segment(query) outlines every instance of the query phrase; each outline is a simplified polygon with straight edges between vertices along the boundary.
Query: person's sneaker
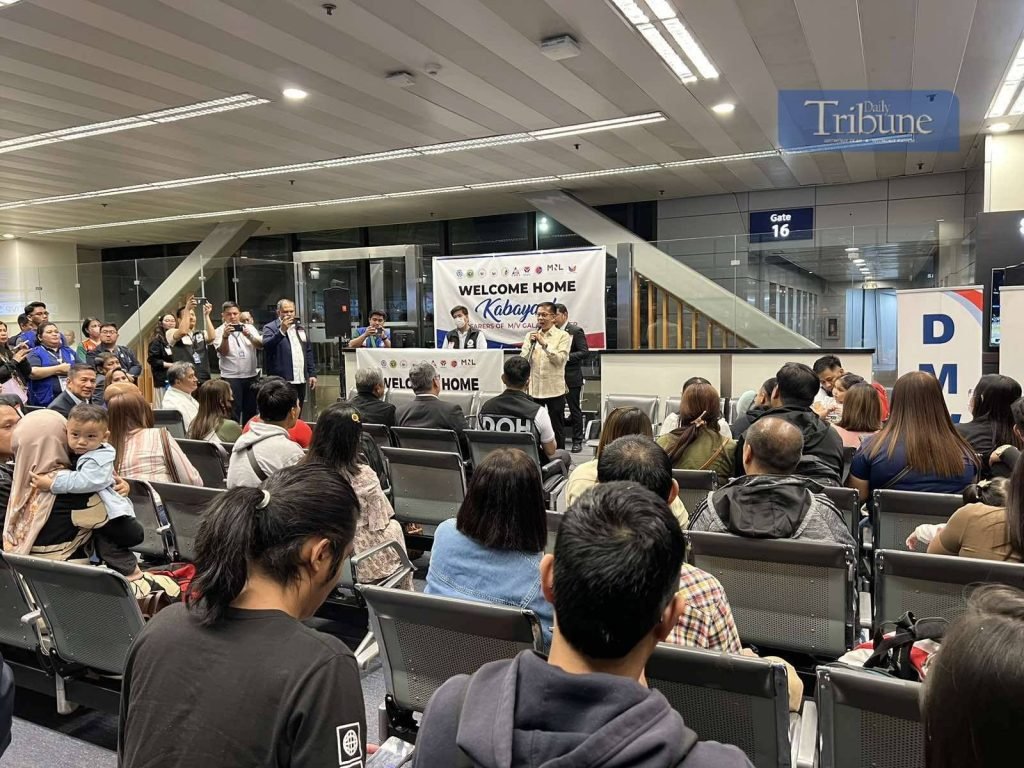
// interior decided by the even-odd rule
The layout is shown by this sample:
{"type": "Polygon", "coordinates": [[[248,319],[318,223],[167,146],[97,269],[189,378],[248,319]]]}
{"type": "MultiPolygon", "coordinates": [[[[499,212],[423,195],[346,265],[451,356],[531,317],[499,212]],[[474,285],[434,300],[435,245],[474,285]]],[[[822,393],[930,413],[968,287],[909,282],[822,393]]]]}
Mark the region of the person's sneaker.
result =
{"type": "Polygon", "coordinates": [[[571,452],[574,453],[578,453],[582,451],[582,441],[578,440],[574,440],[572,443],[571,452]]]}

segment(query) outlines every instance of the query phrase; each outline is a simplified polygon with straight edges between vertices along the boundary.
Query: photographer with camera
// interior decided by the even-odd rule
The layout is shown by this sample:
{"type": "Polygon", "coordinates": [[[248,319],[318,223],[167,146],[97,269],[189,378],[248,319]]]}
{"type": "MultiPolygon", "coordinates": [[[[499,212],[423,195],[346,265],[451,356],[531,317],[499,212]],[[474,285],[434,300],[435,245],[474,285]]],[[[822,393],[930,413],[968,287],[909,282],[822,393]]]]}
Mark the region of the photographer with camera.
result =
{"type": "Polygon", "coordinates": [[[266,376],[277,376],[294,385],[298,395],[300,409],[304,402],[307,390],[312,391],[317,387],[316,363],[309,337],[299,318],[295,316],[295,306],[292,300],[282,299],[277,302],[277,319],[264,326],[262,332],[262,339],[265,356],[266,376]]]}
{"type": "Polygon", "coordinates": [[[383,310],[373,310],[370,315],[369,325],[357,329],[357,336],[348,343],[348,348],[358,348],[362,347],[373,348],[391,348],[392,344],[389,331],[385,328],[386,314],[383,310]]]}
{"type": "Polygon", "coordinates": [[[222,325],[216,329],[214,344],[218,354],[221,377],[229,383],[233,394],[234,420],[244,425],[257,411],[255,388],[258,379],[256,351],[263,347],[263,340],[253,325],[242,322],[240,309],[234,301],[225,301],[222,306],[222,325]]]}

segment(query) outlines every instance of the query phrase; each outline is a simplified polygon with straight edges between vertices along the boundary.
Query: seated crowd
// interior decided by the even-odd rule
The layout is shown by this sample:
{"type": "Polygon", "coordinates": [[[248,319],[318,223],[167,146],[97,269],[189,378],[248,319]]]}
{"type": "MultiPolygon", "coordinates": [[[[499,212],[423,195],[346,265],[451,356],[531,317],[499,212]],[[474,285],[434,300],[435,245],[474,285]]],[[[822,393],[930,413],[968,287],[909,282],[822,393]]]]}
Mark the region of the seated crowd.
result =
{"type": "MultiPolygon", "coordinates": [[[[659,642],[748,656],[720,579],[686,562],[684,531],[711,531],[743,538],[820,540],[856,547],[851,529],[824,489],[847,485],[866,503],[878,489],[964,493],[965,503],[944,526],[922,526],[906,543],[931,553],[1021,562],[1024,555],[1024,401],[1019,384],[1003,376],[984,376],[974,393],[971,423],[954,425],[935,377],[919,371],[899,377],[891,396],[826,355],[812,366],[788,362],[756,392],[744,393],[732,425],[725,420],[716,388],[698,376],[683,383],[679,408],[657,436],[649,417],[637,408],[615,408],[604,421],[594,459],[574,467],[565,486],[566,511],[551,542],[541,466],[521,450],[498,449],[474,466],[458,514],[435,528],[425,590],[429,594],[531,610],[538,619],[546,655],[530,651],[442,683],[420,721],[414,765],[751,766],[738,747],[701,740],[661,694],[647,687],[643,668],[659,642]],[[712,470],[719,484],[688,511],[672,470],[712,470]]],[[[189,438],[218,445],[226,466],[226,489],[205,509],[196,539],[195,578],[187,592],[169,575],[148,570],[133,552],[145,535],[127,497],[135,480],[202,486],[202,477],[136,385],[143,369],[131,349],[118,345],[118,326],[88,317],[82,325],[83,342],[74,350],[39,301],[26,307],[28,329],[8,341],[0,326],[0,381],[15,381],[32,411],[23,414],[20,399],[0,398],[0,499],[5,551],[104,564],[127,578],[139,598],[159,590],[175,602],[150,620],[130,651],[123,680],[118,747],[120,765],[336,765],[349,732],[365,748],[366,723],[358,666],[342,640],[304,625],[336,588],[344,559],[386,543],[405,551],[406,539],[373,460],[365,424],[451,429],[465,446],[466,413],[440,395],[440,379],[431,365],[420,362],[408,371],[416,398],[397,407],[385,402],[380,371],[359,369],[355,397],[324,408],[312,428],[300,419],[304,396],[316,383],[307,359],[264,377],[213,378],[205,349],[231,350],[226,333],[253,348],[306,341],[294,327],[294,306],[283,299],[270,337],[238,319],[238,307],[228,301],[221,328],[191,298],[159,321],[147,354],[161,409],[178,411],[189,438]]],[[[1008,645],[1024,640],[1024,595],[996,588],[979,591],[945,643],[923,696],[929,765],[952,765],[939,743],[973,766],[991,746],[955,747],[943,728],[1000,739],[999,724],[1022,713],[1022,704],[1002,690],[974,693],[970,703],[997,723],[976,723],[963,713],[957,674],[992,680],[1008,645]],[[998,628],[980,649],[970,642],[982,624],[998,628]]],[[[510,357],[503,367],[504,392],[480,405],[480,428],[532,433],[542,460],[572,468],[572,458],[556,440],[548,410],[527,395],[531,370],[526,358],[510,357]]],[[[405,558],[386,548],[361,561],[355,579],[373,582],[399,573],[405,558]]],[[[804,689],[793,666],[787,664],[790,710],[799,712],[804,689]]],[[[414,589],[411,572],[395,586],[414,589]]]]}

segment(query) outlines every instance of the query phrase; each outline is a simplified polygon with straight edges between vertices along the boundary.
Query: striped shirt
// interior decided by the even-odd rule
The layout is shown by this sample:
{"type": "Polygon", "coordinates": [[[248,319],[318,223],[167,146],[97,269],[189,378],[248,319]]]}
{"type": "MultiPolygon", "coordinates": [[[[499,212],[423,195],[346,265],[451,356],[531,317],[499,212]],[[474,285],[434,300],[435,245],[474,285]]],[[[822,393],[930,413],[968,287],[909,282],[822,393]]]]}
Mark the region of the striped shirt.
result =
{"type": "MultiPolygon", "coordinates": [[[[174,482],[174,478],[167,464],[164,451],[164,442],[161,435],[164,430],[160,428],[141,428],[131,433],[126,439],[122,453],[119,457],[118,473],[120,477],[160,482],[174,482]]],[[[174,463],[180,483],[202,487],[203,483],[201,476],[187,458],[173,438],[167,441],[170,457],[174,463]]]]}

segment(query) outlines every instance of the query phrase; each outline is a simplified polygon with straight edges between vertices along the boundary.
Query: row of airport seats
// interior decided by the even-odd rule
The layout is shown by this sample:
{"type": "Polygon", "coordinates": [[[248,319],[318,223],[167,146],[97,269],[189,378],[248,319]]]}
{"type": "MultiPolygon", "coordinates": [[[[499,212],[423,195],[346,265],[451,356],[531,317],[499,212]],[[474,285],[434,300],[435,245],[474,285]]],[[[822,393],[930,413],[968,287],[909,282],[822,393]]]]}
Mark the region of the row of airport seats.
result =
{"type": "MultiPolygon", "coordinates": [[[[130,646],[144,626],[144,619],[128,581],[119,574],[106,568],[3,553],[0,557],[0,650],[15,674],[16,684],[56,698],[58,713],[67,714],[78,704],[115,714],[119,711],[120,679],[130,646]]],[[[136,515],[145,530],[145,539],[136,550],[143,559],[143,567],[193,561],[195,554],[195,538],[204,508],[224,490],[128,479],[136,515]]],[[[392,549],[402,562],[399,570],[383,579],[363,582],[388,589],[414,570],[401,546],[392,540],[344,561],[338,585],[312,624],[330,624],[343,618],[358,643],[355,655],[364,669],[378,654],[375,639],[369,632],[365,603],[357,591],[360,562],[386,549],[392,549]]]]}
{"type": "Polygon", "coordinates": [[[364,431],[378,444],[389,466],[393,504],[401,521],[435,526],[443,520],[454,516],[464,497],[467,475],[493,451],[504,448],[520,449],[536,463],[541,472],[546,501],[552,509],[567,479],[567,471],[561,462],[542,458],[533,433],[515,433],[484,430],[464,430],[462,438],[470,448],[468,460],[463,459],[459,435],[452,430],[409,427],[388,427],[377,424],[365,424],[364,431]]]}
{"type": "MultiPolygon", "coordinates": [[[[790,714],[786,667],[769,660],[661,644],[650,658],[645,673],[648,684],[661,692],[701,739],[733,744],[742,749],[757,768],[872,766],[876,768],[912,768],[923,765],[923,739],[918,704],[919,684],[837,664],[818,666],[814,698],[805,700],[799,714],[790,714]]],[[[436,689],[455,674],[471,674],[488,662],[509,658],[526,649],[541,650],[540,626],[531,611],[374,587],[359,587],[369,608],[371,625],[379,641],[387,695],[378,710],[379,739],[395,736],[415,742],[418,719],[436,689]]]]}

